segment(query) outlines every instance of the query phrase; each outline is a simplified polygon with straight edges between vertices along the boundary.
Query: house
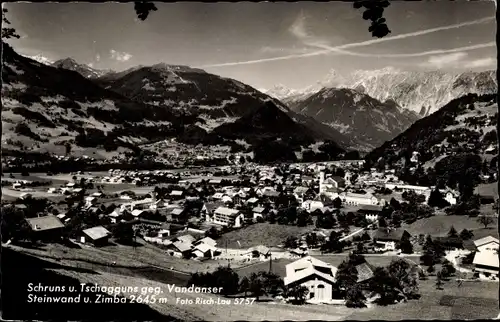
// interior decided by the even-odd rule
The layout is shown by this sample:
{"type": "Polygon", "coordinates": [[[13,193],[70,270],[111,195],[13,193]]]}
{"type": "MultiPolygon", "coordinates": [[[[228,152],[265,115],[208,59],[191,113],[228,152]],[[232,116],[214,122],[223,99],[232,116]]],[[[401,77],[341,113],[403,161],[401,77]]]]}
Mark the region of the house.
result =
{"type": "Polygon", "coordinates": [[[202,243],[207,244],[213,247],[215,247],[217,244],[217,242],[211,238],[209,237],[205,237],[195,242],[194,245],[197,245],[202,243]]]}
{"type": "Polygon", "coordinates": [[[244,220],[244,215],[239,210],[223,207],[219,207],[214,211],[213,216],[209,217],[209,221],[213,222],[219,225],[237,227],[235,228],[241,227],[244,220]]]}
{"type": "Polygon", "coordinates": [[[450,205],[455,205],[457,203],[458,195],[457,193],[451,191],[447,191],[444,198],[450,205]]]}
{"type": "Polygon", "coordinates": [[[192,244],[183,242],[179,240],[178,240],[168,245],[167,248],[170,252],[169,253],[173,256],[183,258],[189,258],[191,255],[192,248],[192,244]]]}
{"type": "Polygon", "coordinates": [[[255,219],[255,220],[260,217],[262,219],[264,214],[265,208],[261,207],[256,207],[252,209],[253,215],[253,219],[255,219]]]}
{"type": "Polygon", "coordinates": [[[379,201],[376,197],[371,194],[363,194],[347,192],[342,193],[337,196],[342,200],[343,204],[355,206],[364,205],[376,205],[380,202],[379,201]]]}
{"type": "Polygon", "coordinates": [[[259,246],[255,246],[248,249],[248,254],[250,254],[252,258],[259,258],[264,259],[269,257],[271,252],[270,253],[270,249],[268,247],[261,245],[257,245],[259,246]]]}
{"type": "Polygon", "coordinates": [[[137,217],[141,216],[144,212],[144,210],[134,209],[131,213],[131,215],[137,218],[137,217]]]}
{"type": "Polygon", "coordinates": [[[94,245],[95,246],[102,246],[108,244],[108,241],[111,234],[108,230],[101,226],[96,226],[82,231],[82,236],[80,236],[80,240],[82,244],[88,242],[94,245]]]}
{"type": "Polygon", "coordinates": [[[370,280],[374,275],[375,267],[372,265],[366,262],[363,263],[356,266],[355,267],[355,268],[357,272],[358,280],[357,278],[357,283],[364,283],[370,280]]]}
{"type": "Polygon", "coordinates": [[[245,202],[250,205],[254,205],[258,203],[259,201],[260,200],[254,197],[250,198],[245,202]]]}
{"type": "Polygon", "coordinates": [[[369,221],[374,222],[378,220],[379,215],[384,207],[377,205],[363,205],[358,209],[357,213],[365,216],[365,218],[369,221]]]}
{"type": "Polygon", "coordinates": [[[397,229],[393,229],[379,228],[372,237],[375,243],[375,251],[392,251],[396,249],[396,245],[404,238],[411,238],[411,235],[405,230],[397,229]]]}
{"type": "Polygon", "coordinates": [[[375,233],[373,236],[373,240],[375,241],[388,242],[399,242],[404,238],[411,238],[411,234],[408,231],[400,229],[392,229],[380,228],[375,231],[375,233]]]}
{"type": "Polygon", "coordinates": [[[192,253],[193,257],[202,258],[212,258],[217,250],[216,249],[215,247],[205,243],[202,243],[195,245],[192,250],[192,253]]]}
{"type": "Polygon", "coordinates": [[[178,236],[172,239],[172,242],[174,242],[178,241],[182,242],[186,244],[193,244],[193,242],[197,239],[192,236],[193,235],[185,234],[187,235],[178,236]]]}
{"type": "Polygon", "coordinates": [[[400,190],[404,192],[413,192],[420,195],[424,195],[427,201],[429,197],[432,190],[431,187],[423,186],[406,185],[402,184],[398,184],[386,183],[385,188],[392,190],[400,190]]]}
{"type": "Polygon", "coordinates": [[[36,239],[41,240],[51,241],[58,240],[61,238],[64,227],[64,224],[60,220],[60,219],[53,215],[49,215],[45,216],[32,218],[27,218],[26,220],[32,230],[33,235],[36,239]]]}
{"type": "Polygon", "coordinates": [[[315,200],[307,200],[302,203],[301,207],[310,212],[312,212],[318,209],[321,209],[325,207],[325,206],[323,203],[323,202],[315,200]]]}
{"type": "Polygon", "coordinates": [[[173,190],[170,194],[170,197],[173,199],[181,199],[183,196],[184,192],[182,191],[177,190],[173,190]]]}
{"type": "Polygon", "coordinates": [[[476,272],[480,272],[486,276],[493,275],[499,276],[499,257],[498,253],[499,247],[499,240],[491,236],[488,236],[475,241],[474,242],[477,250],[476,250],[473,261],[474,269],[476,272]]]}
{"type": "Polygon", "coordinates": [[[308,291],[308,302],[317,303],[327,303],[332,301],[333,289],[337,268],[331,265],[310,256],[306,256],[298,260],[286,265],[286,275],[284,279],[285,286],[301,285],[307,287],[308,291]]]}

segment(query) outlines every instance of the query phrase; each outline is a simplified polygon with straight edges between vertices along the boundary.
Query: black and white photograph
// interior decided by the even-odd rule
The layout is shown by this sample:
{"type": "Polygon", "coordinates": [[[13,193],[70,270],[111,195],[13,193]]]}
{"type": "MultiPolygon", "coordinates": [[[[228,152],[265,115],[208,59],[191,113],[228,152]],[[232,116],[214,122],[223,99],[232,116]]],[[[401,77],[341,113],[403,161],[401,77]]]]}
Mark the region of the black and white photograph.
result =
{"type": "Polygon", "coordinates": [[[232,321],[455,320],[500,319],[499,297],[498,154],[497,6],[496,1],[410,1],[358,0],[322,2],[305,1],[289,2],[16,2],[2,3],[1,98],[1,311],[2,320],[70,321],[232,321]]]}

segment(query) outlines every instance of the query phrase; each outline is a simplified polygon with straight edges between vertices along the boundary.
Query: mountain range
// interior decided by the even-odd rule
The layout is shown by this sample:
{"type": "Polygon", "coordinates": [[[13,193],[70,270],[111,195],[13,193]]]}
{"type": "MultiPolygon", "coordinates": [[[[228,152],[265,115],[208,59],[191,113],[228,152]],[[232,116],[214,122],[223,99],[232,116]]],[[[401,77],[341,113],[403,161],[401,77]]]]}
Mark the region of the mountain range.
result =
{"type": "Polygon", "coordinates": [[[392,139],[404,131],[419,118],[416,114],[408,110],[402,108],[392,101],[385,102],[383,103],[361,92],[352,89],[342,88],[323,88],[323,89],[300,100],[293,101],[288,101],[288,104],[293,111],[313,117],[318,121],[335,129],[350,138],[358,150],[363,151],[369,151],[383,144],[384,142],[392,139]]]}
{"type": "Polygon", "coordinates": [[[495,71],[473,72],[454,73],[437,71],[404,71],[393,68],[384,68],[384,69],[367,71],[363,70],[357,71],[345,76],[332,69],[325,78],[317,83],[300,90],[289,89],[282,85],[278,85],[265,92],[271,96],[279,98],[286,104],[303,100],[324,88],[349,88],[368,95],[383,102],[390,100],[394,101],[400,106],[416,113],[422,117],[432,114],[452,100],[470,93],[483,94],[489,94],[496,93],[498,87],[495,71]]]}
{"type": "MultiPolygon", "coordinates": [[[[335,157],[347,150],[350,144],[349,140],[339,132],[306,116],[295,113],[278,100],[236,80],[220,77],[195,68],[163,64],[136,67],[123,72],[100,72],[69,59],[59,61],[49,66],[19,55],[10,46],[3,44],[2,101],[3,105],[2,122],[2,147],[7,150],[46,152],[60,154],[91,149],[93,154],[108,158],[129,150],[136,151],[153,142],[174,138],[180,142],[193,145],[227,146],[233,150],[248,152],[257,151],[269,161],[269,151],[286,151],[292,160],[296,159],[294,152],[311,156],[312,149],[324,156],[335,157]]],[[[274,154],[279,160],[284,160],[282,156],[274,154]]]]}

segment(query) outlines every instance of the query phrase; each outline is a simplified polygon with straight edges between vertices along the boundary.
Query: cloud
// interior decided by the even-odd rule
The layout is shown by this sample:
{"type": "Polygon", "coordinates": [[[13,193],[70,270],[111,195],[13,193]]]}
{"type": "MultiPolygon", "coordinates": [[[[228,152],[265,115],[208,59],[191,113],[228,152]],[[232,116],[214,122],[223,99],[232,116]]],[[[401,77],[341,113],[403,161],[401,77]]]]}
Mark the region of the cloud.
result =
{"type": "MultiPolygon", "coordinates": [[[[287,60],[301,58],[310,57],[334,53],[341,54],[352,54],[352,52],[345,51],[345,49],[368,46],[369,45],[381,43],[389,41],[409,38],[428,34],[440,31],[459,28],[466,26],[478,24],[493,21],[496,17],[488,17],[484,18],[457,24],[433,28],[409,33],[364,41],[336,46],[328,46],[328,49],[323,49],[309,53],[289,55],[285,55],[278,57],[244,61],[198,66],[202,68],[219,67],[245,65],[275,61],[287,60]]],[[[294,35],[303,36],[303,39],[310,39],[305,30],[305,25],[303,29],[302,27],[305,19],[302,14],[289,29],[294,35]]],[[[420,55],[425,56],[433,53],[431,52],[417,53],[405,57],[415,57],[420,55]]],[[[493,46],[497,45],[494,42],[475,46],[485,46],[483,47],[474,47],[477,48],[481,48],[493,46]]],[[[313,44],[317,47],[321,46],[325,47],[325,45],[320,43],[316,40],[315,42],[309,41],[309,44],[313,44]]],[[[396,56],[395,55],[383,55],[375,55],[381,57],[404,57],[400,55],[396,56]]]]}
{"type": "Polygon", "coordinates": [[[94,66],[93,63],[88,63],[90,64],[86,64],[91,68],[95,67],[94,66]]]}
{"type": "Polygon", "coordinates": [[[308,37],[308,33],[306,29],[306,17],[303,11],[302,11],[297,18],[292,24],[289,28],[289,32],[291,33],[298,38],[306,38],[308,37]]]}
{"type": "Polygon", "coordinates": [[[111,58],[121,62],[124,62],[129,60],[133,57],[131,54],[124,52],[119,52],[112,49],[110,51],[111,58]]]}
{"type": "Polygon", "coordinates": [[[430,56],[426,62],[421,65],[425,67],[440,68],[451,67],[455,68],[461,65],[463,66],[462,61],[469,55],[465,52],[458,52],[449,54],[445,55],[430,56]]]}
{"type": "Polygon", "coordinates": [[[497,61],[495,58],[489,57],[490,58],[485,58],[474,60],[469,62],[464,65],[465,68],[476,68],[493,67],[497,65],[497,61]]]}
{"type": "Polygon", "coordinates": [[[98,54],[96,54],[95,59],[98,63],[100,60],[100,55],[98,54]]]}

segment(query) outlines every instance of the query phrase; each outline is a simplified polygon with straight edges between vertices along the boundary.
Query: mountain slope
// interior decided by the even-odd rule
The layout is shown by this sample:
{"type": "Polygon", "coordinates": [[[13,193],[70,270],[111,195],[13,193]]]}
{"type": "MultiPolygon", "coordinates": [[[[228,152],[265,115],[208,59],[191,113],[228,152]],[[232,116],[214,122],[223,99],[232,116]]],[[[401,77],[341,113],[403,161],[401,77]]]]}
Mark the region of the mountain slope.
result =
{"type": "Polygon", "coordinates": [[[131,146],[126,141],[146,142],[159,136],[162,132],[170,129],[169,124],[177,118],[167,109],[155,109],[129,99],[121,95],[102,88],[74,71],[47,66],[17,54],[10,46],[3,44],[2,95],[2,147],[6,150],[14,150],[56,153],[61,155],[65,154],[65,146],[70,145],[73,151],[83,148],[101,147],[97,154],[105,155],[104,147],[110,151],[116,150],[120,145],[131,146]],[[156,128],[141,132],[141,136],[131,135],[131,129],[146,126],[142,123],[148,120],[155,122],[156,128]]]}
{"type": "Polygon", "coordinates": [[[361,150],[370,150],[393,138],[409,127],[418,118],[414,113],[403,110],[392,102],[382,103],[371,97],[351,89],[347,89],[323,88],[322,90],[304,99],[289,104],[295,112],[307,115],[337,130],[346,136],[361,150]]]}
{"type": "Polygon", "coordinates": [[[375,149],[366,156],[367,166],[374,166],[381,163],[392,168],[401,169],[421,165],[421,168],[432,172],[436,166],[458,155],[471,155],[479,157],[480,162],[485,163],[481,171],[486,175],[491,175],[496,172],[498,147],[496,130],[498,110],[497,95],[484,95],[468,94],[450,102],[433,114],[417,121],[407,130],[392,140],[375,149]]]}
{"type": "Polygon", "coordinates": [[[88,65],[82,64],[77,63],[74,59],[70,58],[65,58],[67,59],[62,59],[55,62],[51,64],[52,67],[65,69],[75,71],[82,75],[83,77],[88,78],[97,78],[105,75],[111,72],[110,70],[100,70],[92,68],[88,65]]]}
{"type": "MultiPolygon", "coordinates": [[[[332,146],[336,135],[343,140],[343,136],[334,130],[326,129],[310,118],[293,113],[282,103],[265,95],[246,85],[231,79],[226,79],[187,67],[164,65],[134,68],[122,73],[111,73],[96,80],[83,77],[79,72],[61,68],[47,66],[19,55],[11,47],[4,45],[2,101],[4,107],[2,115],[3,150],[34,152],[47,152],[62,155],[66,153],[96,154],[103,158],[109,158],[130,150],[137,152],[156,142],[175,137],[181,143],[195,145],[239,147],[243,145],[246,152],[250,152],[268,138],[270,132],[276,140],[283,139],[290,151],[302,151],[309,142],[325,141],[327,146],[332,146]],[[249,132],[239,131],[244,134],[236,143],[231,132],[213,131],[222,124],[233,123],[244,117],[250,117],[262,109],[264,105],[273,110],[283,124],[269,123],[264,127],[255,127],[249,132]],[[291,133],[305,140],[287,140],[291,133]],[[282,127],[291,127],[288,133],[281,131],[282,127]],[[244,138],[252,142],[249,147],[244,138]]],[[[233,126],[244,128],[247,124],[241,120],[233,126]]],[[[193,157],[198,153],[198,149],[187,149],[193,157]]]]}

